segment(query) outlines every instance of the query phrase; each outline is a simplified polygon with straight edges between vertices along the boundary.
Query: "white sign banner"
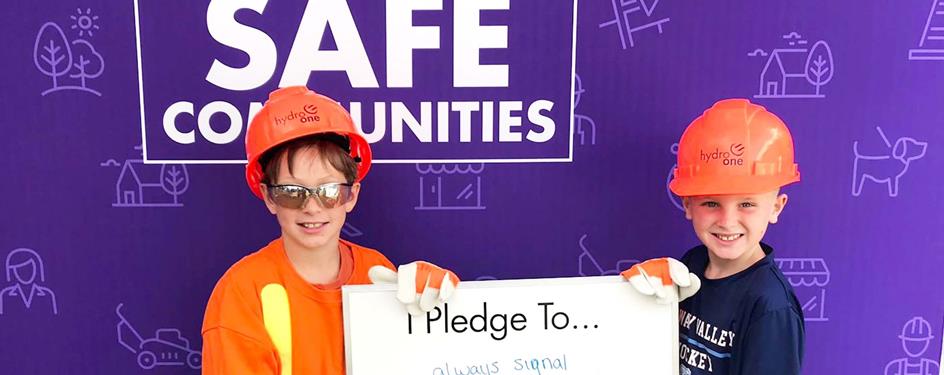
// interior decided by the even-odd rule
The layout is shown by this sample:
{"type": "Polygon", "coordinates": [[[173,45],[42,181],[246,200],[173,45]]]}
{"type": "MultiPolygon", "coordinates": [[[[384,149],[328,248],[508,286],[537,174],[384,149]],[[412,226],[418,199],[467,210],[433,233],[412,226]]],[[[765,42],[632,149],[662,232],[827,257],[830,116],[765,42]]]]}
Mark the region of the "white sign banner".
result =
{"type": "Polygon", "coordinates": [[[462,282],[450,302],[422,316],[411,317],[397,300],[394,285],[343,286],[343,301],[347,375],[406,374],[440,375],[547,374],[619,374],[678,375],[678,304],[660,305],[636,292],[618,276],[596,277],[462,282]]]}
{"type": "Polygon", "coordinates": [[[334,99],[346,107],[375,154],[375,164],[458,163],[556,163],[573,161],[577,11],[577,0],[512,1],[508,0],[315,0],[293,1],[244,0],[134,0],[139,109],[144,163],[245,164],[244,137],[249,125],[270,92],[279,87],[305,85],[334,99]]]}

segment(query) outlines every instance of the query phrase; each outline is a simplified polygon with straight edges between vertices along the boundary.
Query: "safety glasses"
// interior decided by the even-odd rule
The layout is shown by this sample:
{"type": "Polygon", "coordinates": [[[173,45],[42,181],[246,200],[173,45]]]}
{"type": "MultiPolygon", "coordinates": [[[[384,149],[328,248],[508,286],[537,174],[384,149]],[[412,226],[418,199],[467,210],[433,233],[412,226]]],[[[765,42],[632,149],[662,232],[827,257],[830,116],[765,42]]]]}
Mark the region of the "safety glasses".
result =
{"type": "Polygon", "coordinates": [[[296,209],[302,208],[310,197],[314,197],[319,206],[325,209],[330,209],[347,203],[351,198],[351,189],[354,184],[342,183],[330,183],[310,188],[297,185],[267,185],[267,194],[272,201],[283,208],[296,209]]]}

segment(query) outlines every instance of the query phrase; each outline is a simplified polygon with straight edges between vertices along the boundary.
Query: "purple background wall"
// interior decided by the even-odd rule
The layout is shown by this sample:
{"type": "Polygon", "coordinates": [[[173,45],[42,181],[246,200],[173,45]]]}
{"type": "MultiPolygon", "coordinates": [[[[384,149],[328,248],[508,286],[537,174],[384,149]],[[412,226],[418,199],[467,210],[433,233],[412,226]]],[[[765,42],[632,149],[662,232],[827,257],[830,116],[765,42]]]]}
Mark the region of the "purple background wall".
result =
{"type": "MultiPolygon", "coordinates": [[[[638,259],[679,255],[698,242],[665,186],[674,161],[673,144],[691,119],[719,98],[748,97],[780,115],[792,129],[803,181],[787,189],[790,205],[766,236],[807,311],[807,374],[882,374],[899,359],[939,361],[944,327],[944,298],[939,273],[944,265],[944,199],[941,192],[944,134],[944,14],[929,18],[929,10],[944,10],[937,0],[874,1],[775,1],[580,0],[577,20],[576,101],[573,163],[466,164],[377,164],[365,182],[360,202],[342,236],[382,251],[397,264],[422,258],[453,269],[465,279],[550,277],[611,274],[638,259]],[[821,72],[818,88],[815,77],[790,77],[784,91],[780,67],[787,73],[821,72]],[[428,195],[436,183],[442,197],[428,195]]],[[[143,165],[138,80],[133,1],[62,0],[50,3],[16,0],[5,5],[7,16],[0,25],[4,84],[1,93],[3,166],[13,171],[0,189],[4,214],[0,220],[0,259],[5,260],[0,317],[0,372],[12,374],[86,373],[91,374],[197,374],[185,361],[197,365],[204,305],[218,277],[234,262],[278,235],[278,225],[245,187],[242,165],[143,165]],[[75,67],[53,85],[49,61],[33,50],[48,46],[56,26],[75,54],[87,57],[84,74],[75,67]],[[143,369],[137,357],[144,344],[166,348],[175,342],[178,363],[143,369]],[[126,195],[130,187],[142,186],[142,195],[126,195]]],[[[163,56],[144,56],[146,77],[148,64],[193,75],[156,76],[166,93],[205,103],[222,99],[203,78],[213,59],[228,56],[232,65],[245,64],[245,58],[211,40],[205,25],[206,2],[146,2],[152,42],[174,50],[163,56]]],[[[510,25],[510,32],[545,49],[524,53],[514,41],[505,53],[482,53],[486,62],[511,62],[512,92],[527,91],[513,82],[569,58],[569,45],[552,48],[548,43],[571,25],[547,24],[521,10],[543,7],[538,0],[511,0],[512,11],[483,16],[485,22],[510,25]]],[[[375,100],[437,100],[405,89],[358,92],[339,73],[313,73],[311,86],[339,100],[358,95],[375,100]]],[[[236,19],[264,25],[280,48],[279,73],[293,39],[298,17],[287,23],[268,13],[266,18],[243,14],[236,19]]],[[[379,1],[349,1],[362,35],[383,35],[383,8],[379,1]]],[[[416,53],[414,70],[419,78],[429,68],[451,63],[451,54],[416,53]]],[[[231,93],[258,101],[278,84],[277,76],[249,94],[231,93]]],[[[376,71],[383,71],[382,43],[366,45],[376,71]]],[[[415,24],[439,24],[450,18],[417,15],[415,24]]],[[[278,4],[286,14],[304,9],[304,2],[278,4]]],[[[570,22],[563,7],[543,13],[570,22]]],[[[447,101],[458,91],[433,84],[447,101]]],[[[569,77],[557,75],[547,80],[565,83],[569,77]]]]}

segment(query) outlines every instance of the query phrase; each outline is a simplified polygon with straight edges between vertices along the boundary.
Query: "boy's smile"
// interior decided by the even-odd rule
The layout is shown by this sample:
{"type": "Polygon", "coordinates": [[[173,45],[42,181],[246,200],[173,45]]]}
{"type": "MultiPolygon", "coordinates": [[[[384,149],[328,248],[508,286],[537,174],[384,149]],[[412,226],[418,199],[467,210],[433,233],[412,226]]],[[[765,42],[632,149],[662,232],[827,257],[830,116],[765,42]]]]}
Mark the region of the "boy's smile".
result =
{"type": "Polygon", "coordinates": [[[297,225],[303,226],[305,232],[314,234],[321,230],[328,222],[302,222],[297,225]]]}
{"type": "Polygon", "coordinates": [[[741,238],[743,235],[743,233],[730,234],[718,233],[712,233],[715,237],[719,238],[721,241],[726,242],[732,242],[736,240],[741,238]]]}

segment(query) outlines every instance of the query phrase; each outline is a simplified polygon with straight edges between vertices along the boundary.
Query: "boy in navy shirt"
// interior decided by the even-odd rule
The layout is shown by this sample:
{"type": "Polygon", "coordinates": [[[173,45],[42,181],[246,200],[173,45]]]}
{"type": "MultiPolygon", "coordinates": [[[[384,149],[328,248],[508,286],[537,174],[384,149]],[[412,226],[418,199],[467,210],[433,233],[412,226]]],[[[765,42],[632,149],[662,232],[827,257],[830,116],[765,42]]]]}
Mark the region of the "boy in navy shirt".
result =
{"type": "Polygon", "coordinates": [[[799,173],[794,160],[793,143],[788,129],[780,119],[762,107],[743,99],[729,99],[718,102],[688,126],[679,143],[678,164],[669,188],[683,199],[685,214],[702,244],[688,251],[680,261],[669,258],[652,259],[634,266],[621,274],[641,293],[655,296],[659,302],[668,303],[679,301],[679,354],[681,375],[752,375],[799,374],[802,365],[805,332],[802,310],[794,293],[773,260],[773,248],[761,242],[769,224],[776,223],[788,200],[787,195],[779,192],[782,186],[799,181],[799,173]]]}

